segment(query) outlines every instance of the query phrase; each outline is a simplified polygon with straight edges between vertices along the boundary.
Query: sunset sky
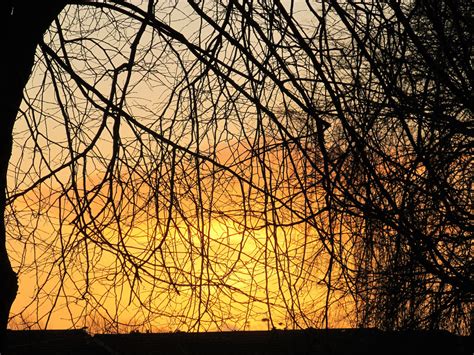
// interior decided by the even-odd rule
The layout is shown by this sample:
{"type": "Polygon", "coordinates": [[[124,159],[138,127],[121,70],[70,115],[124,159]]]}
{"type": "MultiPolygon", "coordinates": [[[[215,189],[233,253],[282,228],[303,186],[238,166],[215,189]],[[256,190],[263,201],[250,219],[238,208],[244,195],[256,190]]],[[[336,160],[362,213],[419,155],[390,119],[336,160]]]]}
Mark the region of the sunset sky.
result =
{"type": "Polygon", "coordinates": [[[465,34],[462,11],[442,2],[241,1],[232,2],[110,1],[67,6],[38,43],[34,65],[14,127],[13,152],[8,171],[6,220],[8,256],[19,277],[19,291],[11,312],[10,328],[87,328],[92,332],[249,330],[277,328],[284,329],[357,326],[390,329],[448,329],[459,333],[466,332],[472,310],[467,302],[472,291],[472,238],[469,234],[472,199],[472,112],[467,92],[469,70],[465,34]]]}
{"type": "MultiPolygon", "coordinates": [[[[10,253],[15,268],[20,271],[20,290],[13,308],[12,328],[38,319],[41,327],[66,328],[90,325],[89,316],[100,322],[102,317],[123,324],[156,330],[267,329],[269,320],[278,328],[292,328],[298,324],[312,326],[321,322],[321,309],[326,302],[326,286],[321,283],[328,259],[321,255],[315,231],[291,216],[287,204],[303,206],[305,198],[294,193],[303,186],[291,177],[296,166],[285,165],[289,152],[283,148],[275,126],[237,92],[219,93],[219,82],[211,77],[191,89],[182,81],[183,68],[196,74],[202,70],[185,51],[178,61],[175,52],[151,30],[145,30],[140,41],[136,68],[127,80],[128,71],[118,72],[117,81],[111,71],[130,56],[130,44],[136,37],[139,24],[124,17],[112,22],[105,12],[71,6],[60,16],[61,32],[67,43],[64,48],[71,53],[70,65],[107,98],[112,87],[116,92],[114,99],[135,119],[180,147],[174,147],[159,141],[125,119],[117,132],[112,118],[105,118],[102,109],[92,106],[74,80],[44,59],[44,54],[38,49],[38,61],[26,90],[26,102],[15,126],[15,147],[9,181],[12,191],[22,194],[13,204],[20,236],[11,228],[10,253]],[[122,149],[113,180],[109,169],[118,133],[122,149]],[[53,171],[55,175],[36,186],[36,181],[53,171]],[[86,153],[71,165],[66,166],[72,157],[79,156],[86,153]],[[188,152],[209,157],[209,161],[192,156],[188,152]],[[127,94],[120,92],[128,79],[127,94]],[[171,90],[182,87],[180,95],[171,90]],[[24,195],[21,190],[33,185],[24,195]],[[107,206],[111,198],[116,206],[107,206]],[[78,43],[79,35],[86,39],[78,43]]],[[[207,27],[200,31],[198,17],[188,17],[189,6],[173,8],[165,6],[157,12],[185,35],[204,44],[213,34],[207,27]]],[[[60,36],[55,22],[44,37],[50,48],[59,48],[60,36]]],[[[269,85],[266,106],[282,108],[282,96],[269,85]]],[[[246,63],[237,57],[234,66],[245,70],[246,63]]],[[[290,128],[298,135],[302,124],[290,128]]]]}

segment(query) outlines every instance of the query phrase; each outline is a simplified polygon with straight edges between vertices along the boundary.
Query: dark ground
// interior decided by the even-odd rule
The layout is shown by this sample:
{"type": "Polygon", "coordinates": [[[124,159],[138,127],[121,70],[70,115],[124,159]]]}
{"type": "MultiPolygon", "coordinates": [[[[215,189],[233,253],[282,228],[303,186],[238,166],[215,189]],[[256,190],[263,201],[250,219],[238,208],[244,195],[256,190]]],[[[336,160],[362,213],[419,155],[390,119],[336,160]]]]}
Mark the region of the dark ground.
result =
{"type": "Polygon", "coordinates": [[[313,354],[317,355],[336,354],[464,354],[474,355],[472,337],[459,337],[446,332],[384,332],[373,329],[335,329],[325,330],[307,329],[309,330],[287,331],[280,330],[272,331],[189,333],[162,333],[146,334],[140,333],[113,335],[107,334],[90,336],[85,330],[9,331],[7,337],[7,351],[0,355],[27,354],[164,354],[181,355],[221,354],[276,355],[294,355],[313,354]]]}

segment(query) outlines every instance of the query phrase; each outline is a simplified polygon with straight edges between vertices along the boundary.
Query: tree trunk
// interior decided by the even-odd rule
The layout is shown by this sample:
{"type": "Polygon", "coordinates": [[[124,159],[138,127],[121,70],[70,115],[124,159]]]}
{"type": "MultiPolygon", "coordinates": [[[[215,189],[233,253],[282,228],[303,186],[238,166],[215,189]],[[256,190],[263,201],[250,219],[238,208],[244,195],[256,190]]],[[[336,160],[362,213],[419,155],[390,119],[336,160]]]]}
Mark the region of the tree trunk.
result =
{"type": "Polygon", "coordinates": [[[2,86],[0,128],[0,271],[1,279],[0,306],[0,352],[6,347],[5,337],[10,309],[16,296],[18,288],[16,274],[13,270],[8,255],[6,241],[6,230],[5,217],[8,165],[12,150],[13,138],[12,134],[14,124],[23,95],[23,90],[28,80],[34,61],[36,47],[44,32],[49,26],[52,20],[58,15],[67,1],[50,1],[46,3],[41,1],[29,2],[18,0],[8,0],[1,5],[3,33],[4,37],[3,46],[3,53],[4,77],[2,86]]]}

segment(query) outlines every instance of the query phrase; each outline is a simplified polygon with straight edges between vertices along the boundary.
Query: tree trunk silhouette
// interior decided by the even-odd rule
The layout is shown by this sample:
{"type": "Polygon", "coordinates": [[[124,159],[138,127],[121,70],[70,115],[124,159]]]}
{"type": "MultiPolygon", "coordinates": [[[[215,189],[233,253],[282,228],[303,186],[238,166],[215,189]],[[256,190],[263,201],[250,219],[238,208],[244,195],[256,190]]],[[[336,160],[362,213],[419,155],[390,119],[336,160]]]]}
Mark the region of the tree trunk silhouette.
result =
{"type": "Polygon", "coordinates": [[[2,275],[2,291],[0,295],[0,340],[1,348],[4,348],[4,336],[6,331],[10,309],[16,296],[18,288],[16,274],[13,270],[8,255],[6,241],[6,231],[5,214],[8,165],[12,150],[13,139],[12,134],[15,121],[23,96],[23,90],[29,78],[34,61],[36,46],[53,19],[58,15],[67,1],[53,1],[46,4],[39,2],[7,1],[2,7],[3,28],[2,32],[6,37],[3,43],[4,63],[4,75],[2,95],[2,112],[0,132],[0,260],[0,275],[2,275]]]}

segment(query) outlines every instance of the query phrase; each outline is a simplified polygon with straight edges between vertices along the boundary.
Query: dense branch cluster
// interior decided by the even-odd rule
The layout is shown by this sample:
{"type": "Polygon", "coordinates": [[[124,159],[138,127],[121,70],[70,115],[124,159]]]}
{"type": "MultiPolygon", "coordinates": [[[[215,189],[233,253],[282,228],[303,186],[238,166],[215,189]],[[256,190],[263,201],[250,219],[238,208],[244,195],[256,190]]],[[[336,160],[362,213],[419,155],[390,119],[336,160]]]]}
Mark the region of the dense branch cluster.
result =
{"type": "Polygon", "coordinates": [[[6,214],[11,259],[22,280],[36,276],[31,303],[17,307],[11,322],[38,322],[46,327],[53,317],[69,318],[73,326],[87,325],[117,332],[125,325],[154,330],[252,329],[268,325],[273,327],[374,326],[386,329],[446,329],[464,334],[470,332],[472,292],[472,149],[472,41],[468,1],[394,1],[374,2],[229,0],[174,3],[149,1],[139,6],[131,2],[98,2],[68,7],[52,25],[37,49],[37,60],[15,128],[15,153],[9,169],[9,206],[6,214]]]}

